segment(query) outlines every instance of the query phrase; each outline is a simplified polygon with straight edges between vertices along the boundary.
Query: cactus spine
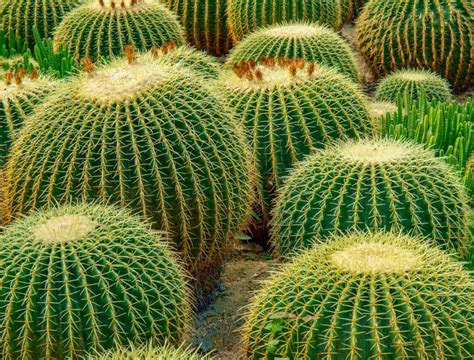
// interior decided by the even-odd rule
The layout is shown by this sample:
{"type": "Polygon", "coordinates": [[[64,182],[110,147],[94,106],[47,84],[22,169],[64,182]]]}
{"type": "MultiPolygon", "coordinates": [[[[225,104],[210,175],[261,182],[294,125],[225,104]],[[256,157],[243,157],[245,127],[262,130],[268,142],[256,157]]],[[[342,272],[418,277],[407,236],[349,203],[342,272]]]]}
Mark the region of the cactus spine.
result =
{"type": "Polygon", "coordinates": [[[0,236],[0,346],[2,359],[81,359],[89,353],[132,344],[139,344],[149,340],[162,343],[168,340],[179,343],[187,330],[190,315],[189,294],[183,270],[163,242],[163,236],[140,223],[139,219],[122,210],[94,205],[75,205],[34,213],[10,226],[0,236]]]}
{"type": "Polygon", "coordinates": [[[468,205],[464,188],[447,164],[419,145],[405,141],[386,139],[365,139],[357,141],[351,141],[329,146],[311,156],[294,171],[282,187],[275,207],[273,223],[273,239],[276,250],[282,256],[309,247],[314,240],[324,242],[334,233],[356,230],[377,229],[391,230],[410,233],[432,239],[442,248],[457,252],[462,258],[466,255],[470,242],[467,226],[468,205]]]}
{"type": "Polygon", "coordinates": [[[150,343],[149,345],[137,348],[132,347],[131,349],[122,348],[117,350],[112,350],[106,353],[91,357],[89,360],[211,360],[211,356],[200,356],[197,352],[182,346],[178,348],[175,348],[167,344],[161,347],[153,347],[150,343]]]}
{"type": "Polygon", "coordinates": [[[474,298],[472,288],[472,279],[467,271],[438,249],[425,244],[423,240],[407,236],[381,233],[356,234],[334,239],[327,244],[315,248],[301,255],[266,282],[250,306],[244,331],[244,341],[249,359],[294,359],[305,360],[329,358],[340,359],[469,359],[474,353],[472,331],[474,324],[474,298]]]}

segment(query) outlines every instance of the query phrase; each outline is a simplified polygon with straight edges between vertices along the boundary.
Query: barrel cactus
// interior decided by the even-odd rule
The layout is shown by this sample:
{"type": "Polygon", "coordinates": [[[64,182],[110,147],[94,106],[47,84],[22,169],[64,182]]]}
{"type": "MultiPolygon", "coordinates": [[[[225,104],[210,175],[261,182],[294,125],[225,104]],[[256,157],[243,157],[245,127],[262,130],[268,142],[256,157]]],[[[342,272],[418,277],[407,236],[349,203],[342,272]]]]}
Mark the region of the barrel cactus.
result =
{"type": "Polygon", "coordinates": [[[331,145],[311,156],[294,171],[283,186],[275,206],[273,226],[273,239],[276,250],[282,256],[309,247],[315,239],[323,243],[334,233],[356,230],[377,229],[391,230],[411,233],[432,239],[440,246],[447,250],[458,252],[461,257],[465,256],[470,242],[467,226],[468,205],[464,188],[447,164],[419,145],[405,141],[386,139],[363,139],[357,141],[353,140],[331,145]]]}
{"type": "Polygon", "coordinates": [[[206,51],[214,55],[219,56],[225,55],[232,46],[232,41],[227,26],[227,10],[228,0],[160,0],[176,13],[186,31],[188,40],[192,44],[198,49],[206,51]]]}
{"type": "Polygon", "coordinates": [[[448,101],[451,97],[451,92],[449,83],[438,75],[430,71],[424,70],[415,70],[405,69],[396,71],[387,76],[378,84],[375,96],[378,101],[396,102],[399,95],[407,92],[409,97],[416,101],[421,95],[423,90],[425,96],[428,101],[448,101]]]}
{"type": "Polygon", "coordinates": [[[189,293],[183,269],[163,241],[163,235],[151,230],[126,211],[104,206],[77,204],[35,212],[8,227],[0,236],[0,346],[2,359],[79,359],[92,352],[153,340],[159,344],[169,340],[179,343],[187,331],[190,316],[189,293]]]}
{"type": "Polygon", "coordinates": [[[262,209],[267,220],[275,193],[281,186],[285,177],[292,166],[311,152],[312,148],[322,148],[333,139],[357,137],[371,130],[371,120],[366,107],[365,99],[358,87],[352,81],[332,70],[312,63],[306,64],[303,59],[281,59],[275,63],[273,58],[258,65],[245,63],[234,66],[234,71],[224,72],[219,82],[219,86],[236,118],[240,120],[246,129],[252,148],[259,177],[258,190],[262,209]]]}
{"type": "Polygon", "coordinates": [[[57,28],[54,37],[55,43],[65,45],[70,55],[77,61],[87,57],[94,61],[110,58],[123,54],[123,48],[127,45],[134,45],[137,49],[142,51],[160,47],[173,41],[177,46],[184,43],[183,31],[175,15],[168,9],[154,0],[99,0],[95,1],[82,6],[68,14],[57,28]]]}
{"type": "Polygon", "coordinates": [[[198,353],[189,348],[182,347],[176,348],[167,344],[161,347],[155,347],[150,344],[150,345],[137,348],[122,348],[114,350],[95,356],[90,357],[89,360],[211,360],[213,357],[197,355],[198,353]]]}
{"type": "Polygon", "coordinates": [[[228,0],[228,20],[229,28],[232,38],[236,43],[241,40],[246,35],[253,32],[259,28],[284,22],[305,21],[315,22],[322,25],[326,25],[333,29],[340,29],[342,22],[340,0],[278,0],[261,2],[260,0],[228,0]]]}
{"type": "Polygon", "coordinates": [[[34,46],[33,28],[37,28],[41,38],[51,37],[55,28],[59,25],[65,15],[82,4],[84,0],[32,0],[28,1],[18,0],[2,0],[0,3],[0,25],[8,35],[12,31],[16,39],[21,39],[27,43],[32,50],[34,46]]]}
{"type": "Polygon", "coordinates": [[[249,35],[233,49],[226,63],[227,67],[244,62],[253,61],[258,62],[262,59],[273,58],[303,58],[309,62],[313,62],[333,68],[355,81],[359,80],[358,67],[355,58],[351,50],[344,40],[332,30],[327,27],[314,24],[297,22],[298,23],[285,23],[264,28],[249,35]]]}
{"type": "Polygon", "coordinates": [[[443,252],[420,239],[405,235],[378,233],[357,233],[344,237],[332,238],[331,242],[308,251],[298,257],[267,281],[250,306],[244,328],[244,342],[249,359],[294,359],[305,360],[329,358],[346,359],[470,359],[474,353],[474,345],[472,341],[474,322],[474,295],[470,274],[443,252]]]}
{"type": "Polygon", "coordinates": [[[474,12],[473,2],[469,0],[452,1],[448,0],[431,1],[421,0],[388,0],[384,1],[369,1],[364,7],[361,14],[356,23],[356,38],[361,52],[367,63],[379,78],[397,69],[408,68],[429,69],[436,72],[449,81],[453,88],[459,90],[474,84],[474,28],[473,24],[474,12]]]}
{"type": "Polygon", "coordinates": [[[17,132],[23,125],[26,118],[32,113],[36,106],[43,102],[48,95],[56,88],[55,82],[48,78],[43,76],[38,76],[36,71],[32,72],[28,77],[21,66],[16,72],[11,71],[5,72],[3,83],[0,83],[0,168],[4,166],[14,137],[17,132]]]}
{"type": "Polygon", "coordinates": [[[5,193],[6,219],[42,206],[78,199],[108,202],[127,206],[150,220],[155,227],[170,234],[174,246],[181,254],[189,270],[196,271],[214,259],[220,258],[247,216],[253,184],[249,161],[249,151],[244,137],[219,97],[208,88],[201,78],[184,69],[153,58],[150,54],[135,59],[129,52],[127,57],[83,75],[65,85],[37,110],[14,144],[6,171],[7,187],[5,193]]]}

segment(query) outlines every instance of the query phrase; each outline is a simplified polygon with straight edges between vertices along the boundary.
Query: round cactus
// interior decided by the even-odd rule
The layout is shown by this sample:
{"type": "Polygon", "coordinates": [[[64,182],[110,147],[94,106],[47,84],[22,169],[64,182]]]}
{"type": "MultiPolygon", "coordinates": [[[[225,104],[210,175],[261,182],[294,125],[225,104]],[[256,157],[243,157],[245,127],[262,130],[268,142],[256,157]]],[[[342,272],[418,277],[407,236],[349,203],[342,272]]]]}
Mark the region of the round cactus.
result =
{"type": "Polygon", "coordinates": [[[15,39],[20,39],[27,42],[30,48],[33,49],[34,43],[33,29],[36,27],[41,38],[46,38],[51,37],[54,30],[59,24],[65,15],[82,4],[84,0],[32,0],[28,1],[18,0],[2,0],[0,3],[0,25],[8,35],[11,31],[14,35],[15,39]]]}
{"type": "Polygon", "coordinates": [[[235,43],[241,40],[246,35],[253,32],[259,28],[284,22],[307,21],[318,23],[322,25],[326,25],[333,29],[339,29],[342,24],[340,0],[278,0],[261,2],[260,0],[228,0],[228,18],[229,30],[235,43]]]}
{"type": "Polygon", "coordinates": [[[198,269],[213,258],[222,257],[223,251],[246,219],[253,185],[249,162],[249,151],[244,137],[219,97],[209,90],[201,78],[181,67],[173,66],[147,55],[135,59],[133,53],[127,53],[127,59],[118,60],[81,77],[67,84],[39,108],[14,143],[6,173],[8,184],[5,193],[7,220],[20,213],[57,202],[64,203],[72,199],[97,200],[125,205],[151,220],[155,227],[171,234],[174,246],[182,255],[190,270],[198,269]]]}
{"type": "Polygon", "coordinates": [[[281,256],[309,247],[315,239],[323,242],[334,233],[370,229],[382,229],[406,232],[433,239],[440,246],[465,256],[470,242],[467,229],[467,197],[462,185],[446,163],[434,157],[432,153],[413,143],[387,139],[364,139],[357,141],[349,141],[335,145],[331,145],[310,157],[295,170],[287,180],[282,188],[275,208],[273,226],[273,244],[281,256]]]}
{"type": "Polygon", "coordinates": [[[181,27],[175,15],[164,6],[153,0],[98,0],[98,3],[94,1],[89,4],[84,5],[68,14],[57,28],[55,32],[54,40],[57,45],[61,44],[66,46],[69,54],[77,61],[87,57],[94,61],[122,55],[125,45],[134,45],[137,49],[142,51],[160,47],[171,42],[180,45],[184,44],[184,39],[181,27]]]}
{"type": "Polygon", "coordinates": [[[367,63],[379,78],[397,69],[408,68],[429,69],[439,74],[450,82],[454,89],[461,89],[474,84],[473,72],[474,68],[474,6],[471,0],[461,0],[457,1],[441,0],[435,2],[423,0],[389,0],[385,1],[370,1],[364,7],[361,14],[356,23],[356,38],[361,52],[367,63]]]}
{"type": "Polygon", "coordinates": [[[137,348],[133,348],[129,349],[125,348],[110,351],[106,353],[90,357],[89,360],[211,360],[211,356],[204,356],[198,355],[197,351],[193,351],[192,349],[183,347],[175,348],[167,344],[161,347],[155,347],[150,344],[150,345],[137,348]]]}
{"type": "Polygon", "coordinates": [[[441,102],[450,100],[451,94],[449,83],[438,75],[430,71],[424,70],[398,70],[384,78],[378,85],[375,96],[378,101],[396,102],[399,96],[407,92],[409,97],[414,100],[418,100],[423,90],[426,100],[431,101],[439,101],[441,102]]]}
{"type": "Polygon", "coordinates": [[[442,251],[425,243],[422,239],[387,233],[358,233],[345,237],[334,238],[328,243],[306,252],[269,279],[251,304],[244,330],[244,342],[249,359],[321,359],[329,357],[336,359],[469,359],[474,353],[472,334],[474,319],[472,280],[469,273],[442,251]]]}
{"type": "Polygon", "coordinates": [[[4,166],[15,134],[23,125],[25,120],[33,111],[56,87],[54,82],[48,78],[43,76],[37,77],[37,71],[33,71],[29,76],[25,76],[23,68],[19,68],[19,70],[14,73],[10,71],[5,74],[3,83],[0,83],[0,167],[4,166]]]}
{"type": "Polygon", "coordinates": [[[228,0],[159,0],[164,3],[178,15],[182,25],[186,30],[188,41],[200,50],[204,50],[214,55],[219,56],[225,55],[232,46],[232,41],[227,26],[227,10],[228,0]]]}
{"type": "Polygon", "coordinates": [[[315,62],[319,64],[334,68],[342,74],[346,75],[355,81],[359,81],[358,68],[354,55],[345,41],[332,30],[326,27],[307,23],[289,23],[268,27],[255,32],[249,35],[233,49],[226,63],[227,67],[244,62],[253,61],[258,62],[262,59],[273,58],[303,58],[309,62],[315,62]]]}
{"type": "Polygon", "coordinates": [[[272,58],[258,65],[245,63],[234,66],[234,71],[224,72],[219,84],[230,108],[234,111],[235,118],[240,119],[246,129],[251,142],[259,178],[258,190],[262,209],[267,220],[276,189],[280,188],[286,175],[293,165],[310,153],[313,148],[322,148],[332,139],[357,137],[371,130],[371,120],[367,110],[365,100],[357,85],[345,77],[330,69],[325,68],[314,63],[307,64],[301,59],[292,60],[281,59],[275,64],[272,58]]]}
{"type": "Polygon", "coordinates": [[[139,219],[122,210],[96,205],[69,205],[31,214],[7,228],[0,236],[0,343],[2,359],[78,359],[92,352],[144,342],[150,340],[160,343],[170,340],[180,342],[187,330],[190,314],[189,293],[183,270],[163,241],[163,236],[140,223],[139,219]]]}

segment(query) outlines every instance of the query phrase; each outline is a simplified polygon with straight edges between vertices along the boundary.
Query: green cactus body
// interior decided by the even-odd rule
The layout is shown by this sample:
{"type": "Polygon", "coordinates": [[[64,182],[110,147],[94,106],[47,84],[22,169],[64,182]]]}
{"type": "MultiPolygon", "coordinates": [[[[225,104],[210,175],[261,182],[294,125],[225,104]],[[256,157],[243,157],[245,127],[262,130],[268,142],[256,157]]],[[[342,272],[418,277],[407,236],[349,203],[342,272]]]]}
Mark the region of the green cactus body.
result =
{"type": "Polygon", "coordinates": [[[386,139],[365,139],[357,141],[350,141],[330,146],[308,158],[289,177],[282,188],[275,206],[273,225],[273,243],[277,251],[281,256],[307,248],[315,241],[324,242],[334,233],[356,230],[379,229],[399,231],[413,234],[432,239],[441,247],[450,251],[456,251],[464,258],[469,246],[467,223],[468,204],[464,188],[447,164],[419,145],[405,141],[386,139]]]}
{"type": "Polygon", "coordinates": [[[249,359],[295,359],[302,360],[325,359],[470,359],[474,353],[472,330],[474,326],[474,299],[470,274],[443,252],[420,239],[407,236],[381,233],[365,234],[356,233],[346,237],[334,238],[328,243],[305,252],[264,283],[263,288],[250,305],[244,330],[244,342],[249,359]]]}
{"type": "Polygon", "coordinates": [[[261,2],[260,0],[228,0],[228,20],[229,30],[235,43],[239,42],[246,35],[255,31],[260,28],[284,22],[308,21],[328,26],[333,29],[339,29],[342,24],[340,0],[278,0],[261,2]]]}
{"type": "Polygon", "coordinates": [[[474,166],[474,102],[473,98],[468,98],[465,104],[427,102],[423,94],[418,101],[412,101],[406,93],[403,97],[399,96],[397,112],[379,119],[378,129],[382,135],[397,139],[403,138],[413,140],[433,150],[436,156],[442,157],[460,173],[464,184],[473,195],[474,191],[474,182],[472,178],[474,166]]]}
{"type": "Polygon", "coordinates": [[[90,357],[90,360],[211,360],[213,357],[198,355],[197,351],[194,351],[189,348],[179,347],[181,348],[175,348],[167,344],[161,347],[154,347],[150,345],[142,347],[128,349],[124,348],[116,350],[112,350],[106,353],[90,357]]]}
{"type": "Polygon", "coordinates": [[[407,92],[409,97],[414,100],[418,100],[423,90],[425,97],[428,101],[448,101],[451,97],[451,93],[449,83],[437,74],[426,70],[398,70],[389,75],[382,80],[377,87],[375,96],[378,101],[397,102],[398,96],[407,92]]]}
{"type": "Polygon", "coordinates": [[[36,79],[23,78],[20,84],[16,84],[14,80],[8,85],[6,80],[0,83],[0,169],[4,166],[15,134],[23,125],[26,119],[40,103],[42,103],[45,99],[56,87],[55,83],[48,78],[42,76],[36,79]]]}
{"type": "Polygon", "coordinates": [[[77,61],[87,56],[94,61],[111,58],[122,55],[125,45],[133,45],[137,50],[144,51],[173,42],[177,45],[184,44],[183,32],[175,15],[164,6],[153,0],[124,0],[120,2],[116,0],[110,0],[105,4],[99,0],[99,3],[95,2],[82,6],[69,14],[56,29],[54,39],[55,43],[65,45],[69,54],[77,61]]]}
{"type": "Polygon", "coordinates": [[[219,56],[225,55],[232,46],[232,41],[227,26],[227,10],[228,0],[160,0],[176,13],[186,31],[188,40],[192,44],[198,49],[206,51],[214,55],[219,56]]]}
{"type": "Polygon", "coordinates": [[[396,104],[391,102],[386,102],[372,101],[368,103],[368,107],[370,115],[371,115],[375,122],[376,128],[378,125],[378,119],[382,118],[387,116],[387,114],[396,113],[398,109],[397,105],[396,104]]]}
{"type": "Polygon", "coordinates": [[[249,151],[244,137],[221,101],[205,84],[203,80],[185,69],[167,64],[147,55],[134,60],[132,64],[123,59],[84,75],[67,84],[37,110],[14,144],[6,175],[9,179],[5,193],[7,218],[56,202],[63,203],[72,199],[97,200],[127,206],[151,220],[155,227],[170,234],[175,248],[179,251],[190,270],[198,269],[214,257],[221,257],[246,219],[253,185],[249,161],[249,151]]]}
{"type": "Polygon", "coordinates": [[[402,68],[430,69],[449,81],[455,91],[474,85],[474,6],[471,0],[460,0],[456,1],[446,0],[431,1],[423,0],[387,0],[385,1],[370,1],[364,7],[356,23],[356,38],[361,54],[377,76],[381,77],[402,68]]]}
{"type": "Polygon", "coordinates": [[[168,340],[179,343],[188,329],[190,314],[189,293],[184,273],[174,256],[163,242],[163,236],[140,223],[139,219],[122,210],[94,205],[77,205],[56,208],[31,214],[6,228],[0,236],[0,345],[2,359],[80,359],[89,353],[131,344],[140,344],[149,340],[162,343],[168,340]]]}
{"type": "Polygon", "coordinates": [[[333,68],[342,74],[346,75],[356,82],[359,80],[358,67],[354,55],[345,41],[332,30],[327,27],[306,23],[285,23],[279,25],[271,26],[260,30],[250,34],[233,49],[226,63],[228,68],[235,64],[239,64],[243,62],[253,61],[257,62],[264,58],[302,58],[309,62],[313,62],[333,68]]]}
{"type": "Polygon", "coordinates": [[[251,142],[259,179],[258,187],[260,204],[267,221],[275,192],[282,184],[291,167],[311,152],[312,148],[321,148],[334,139],[357,137],[371,130],[371,120],[367,110],[365,100],[357,85],[345,77],[332,70],[296,59],[287,66],[260,64],[253,70],[242,70],[246,64],[234,67],[235,72],[224,72],[219,84],[236,118],[240,119],[246,129],[248,138],[251,142]]]}
{"type": "Polygon", "coordinates": [[[2,0],[0,4],[0,24],[4,29],[7,34],[13,32],[15,39],[23,39],[29,46],[32,50],[34,46],[33,27],[37,28],[41,38],[46,38],[51,37],[54,30],[59,24],[65,15],[82,4],[84,0],[31,0],[27,1],[19,0],[2,0]]]}

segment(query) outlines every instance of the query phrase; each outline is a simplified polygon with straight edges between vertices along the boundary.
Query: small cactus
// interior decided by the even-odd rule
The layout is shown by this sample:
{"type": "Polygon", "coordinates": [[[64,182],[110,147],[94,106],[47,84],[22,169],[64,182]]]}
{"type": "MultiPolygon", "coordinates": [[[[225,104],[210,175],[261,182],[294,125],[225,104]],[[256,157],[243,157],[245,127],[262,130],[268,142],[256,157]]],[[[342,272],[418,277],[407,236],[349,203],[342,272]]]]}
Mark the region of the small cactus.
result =
{"type": "Polygon", "coordinates": [[[273,243],[278,253],[282,256],[308,248],[314,240],[324,242],[334,233],[356,230],[377,229],[391,230],[409,233],[432,239],[442,248],[458,253],[460,257],[465,258],[470,242],[467,226],[468,204],[464,188],[448,165],[421,146],[407,141],[384,139],[363,139],[356,141],[348,141],[328,146],[325,150],[317,152],[296,168],[282,187],[275,207],[273,223],[273,243]]]}
{"type": "Polygon", "coordinates": [[[396,71],[385,77],[378,85],[375,96],[378,101],[392,102],[396,102],[399,95],[407,92],[409,97],[414,100],[418,100],[423,90],[427,101],[448,101],[451,97],[451,92],[449,83],[438,75],[430,71],[424,70],[407,70],[405,69],[396,71]]]}
{"type": "Polygon", "coordinates": [[[135,217],[122,210],[96,205],[70,205],[33,213],[6,228],[0,235],[0,350],[2,359],[78,359],[95,352],[132,344],[138,345],[150,340],[159,344],[169,340],[179,344],[188,329],[190,315],[189,292],[183,270],[164,242],[163,234],[152,231],[135,217]]]}
{"type": "Polygon", "coordinates": [[[356,82],[359,80],[358,67],[354,56],[351,50],[344,40],[332,30],[327,27],[308,23],[299,22],[295,23],[284,23],[267,27],[250,34],[233,49],[225,64],[229,69],[232,65],[244,62],[253,61],[257,62],[271,58],[292,58],[290,59],[303,58],[309,62],[313,62],[333,68],[342,74],[346,75],[356,82]]]}
{"type": "Polygon", "coordinates": [[[302,254],[267,281],[250,306],[244,328],[244,343],[249,360],[258,359],[290,359],[307,360],[331,358],[336,359],[471,359],[474,353],[474,344],[472,340],[474,324],[474,299],[470,274],[446,254],[424,242],[421,238],[385,233],[357,233],[342,237],[333,237],[329,243],[314,248],[302,254]]]}
{"type": "Polygon", "coordinates": [[[109,59],[123,54],[123,48],[131,43],[138,50],[143,51],[150,50],[154,47],[158,48],[173,41],[178,46],[184,43],[183,31],[175,15],[168,9],[154,0],[101,0],[97,2],[93,2],[82,6],[66,16],[55,32],[54,40],[57,45],[64,45],[70,55],[77,61],[87,56],[94,62],[103,59],[109,59]]]}

